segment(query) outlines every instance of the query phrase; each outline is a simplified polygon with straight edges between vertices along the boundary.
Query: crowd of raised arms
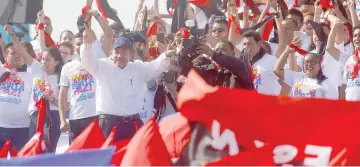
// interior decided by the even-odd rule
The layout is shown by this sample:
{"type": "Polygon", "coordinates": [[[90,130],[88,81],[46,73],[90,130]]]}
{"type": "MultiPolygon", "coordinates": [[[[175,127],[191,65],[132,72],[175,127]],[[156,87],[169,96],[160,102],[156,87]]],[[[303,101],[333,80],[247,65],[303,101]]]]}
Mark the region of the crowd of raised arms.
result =
{"type": "Polygon", "coordinates": [[[38,101],[46,100],[48,109],[44,124],[49,134],[47,138],[48,152],[55,152],[61,133],[69,132],[70,144],[93,120],[97,120],[105,137],[109,136],[113,127],[117,126],[116,140],[131,138],[139,127],[155,116],[158,121],[177,112],[176,101],[178,92],[186,81],[187,74],[193,69],[210,85],[234,89],[245,89],[272,96],[288,96],[302,98],[315,98],[337,100],[360,101],[359,53],[360,45],[360,17],[356,14],[356,0],[337,0],[331,1],[315,0],[268,0],[263,3],[241,1],[241,8],[236,0],[221,1],[217,4],[202,4],[196,1],[177,1],[172,6],[171,15],[160,14],[157,0],[152,7],[145,7],[144,0],[140,0],[132,30],[126,30],[120,20],[116,21],[107,18],[100,12],[91,8],[92,1],[88,0],[80,16],[74,14],[78,19],[79,32],[63,31],[59,38],[51,38],[52,30],[58,28],[51,25],[53,21],[42,10],[37,13],[36,37],[31,43],[22,41],[16,35],[10,25],[3,26],[13,42],[5,44],[1,40],[0,91],[0,149],[9,138],[17,150],[21,149],[37,131],[38,117],[38,101]],[[102,36],[96,36],[92,28],[97,20],[103,31],[102,36]],[[164,20],[173,18],[170,24],[164,20]]]}

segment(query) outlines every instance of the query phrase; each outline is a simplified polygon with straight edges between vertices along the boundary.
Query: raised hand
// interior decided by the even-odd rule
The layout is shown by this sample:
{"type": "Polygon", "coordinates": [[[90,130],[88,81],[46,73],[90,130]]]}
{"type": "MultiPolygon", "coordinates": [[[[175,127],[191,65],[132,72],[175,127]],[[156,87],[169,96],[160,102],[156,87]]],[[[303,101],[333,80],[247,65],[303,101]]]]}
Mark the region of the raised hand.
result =
{"type": "Polygon", "coordinates": [[[85,26],[85,30],[83,34],[83,42],[86,43],[90,44],[94,42],[96,39],[96,37],[94,31],[90,28],[92,27],[88,27],[86,24],[85,26]]]}
{"type": "Polygon", "coordinates": [[[42,10],[38,12],[37,14],[38,20],[39,18],[40,23],[43,23],[45,19],[45,15],[43,10],[42,10]]]}
{"type": "Polygon", "coordinates": [[[10,25],[6,24],[4,27],[5,31],[7,32],[9,36],[13,36],[15,33],[13,29],[10,25]]]}

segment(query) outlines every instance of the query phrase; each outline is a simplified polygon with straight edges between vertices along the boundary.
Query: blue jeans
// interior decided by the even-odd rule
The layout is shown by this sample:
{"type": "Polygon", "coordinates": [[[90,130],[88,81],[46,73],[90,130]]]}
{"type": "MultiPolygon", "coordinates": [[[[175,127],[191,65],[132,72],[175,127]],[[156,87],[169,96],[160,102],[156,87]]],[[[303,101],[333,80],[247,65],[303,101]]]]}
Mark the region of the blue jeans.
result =
{"type": "Polygon", "coordinates": [[[115,137],[115,141],[117,141],[127,139],[133,137],[138,129],[136,128],[140,128],[143,124],[142,120],[140,119],[140,115],[138,114],[131,116],[125,117],[121,116],[107,115],[103,114],[99,116],[99,123],[103,133],[106,138],[108,137],[111,132],[112,128],[117,125],[117,129],[115,137]]]}
{"type": "Polygon", "coordinates": [[[15,147],[17,151],[21,150],[26,143],[28,142],[29,138],[28,133],[29,135],[29,128],[6,128],[0,127],[0,149],[2,148],[5,143],[8,139],[11,139],[11,144],[15,147]]]}
{"type": "Polygon", "coordinates": [[[95,117],[90,117],[79,119],[73,120],[69,120],[70,129],[69,132],[69,143],[70,145],[78,135],[94,120],[98,120],[98,116],[93,116],[95,117]]]}
{"type": "MultiPolygon", "coordinates": [[[[57,147],[57,144],[61,134],[60,127],[60,119],[59,112],[57,111],[52,110],[46,113],[46,115],[44,129],[44,135],[45,141],[47,145],[47,151],[50,152],[55,152],[57,147]]],[[[38,112],[34,112],[30,117],[31,117],[30,130],[29,134],[30,138],[36,133],[36,128],[38,117],[38,112]]]]}

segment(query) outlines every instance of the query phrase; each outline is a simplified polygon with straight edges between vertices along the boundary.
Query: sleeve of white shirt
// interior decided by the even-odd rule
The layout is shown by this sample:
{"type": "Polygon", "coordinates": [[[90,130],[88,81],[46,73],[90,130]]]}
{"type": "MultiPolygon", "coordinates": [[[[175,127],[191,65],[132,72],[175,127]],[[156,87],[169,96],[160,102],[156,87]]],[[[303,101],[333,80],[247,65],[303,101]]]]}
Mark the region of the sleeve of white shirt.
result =
{"type": "Polygon", "coordinates": [[[69,76],[68,72],[70,65],[69,67],[69,63],[68,63],[64,65],[61,72],[59,85],[62,86],[68,87],[69,85],[69,83],[68,74],[69,76]]]}
{"type": "Polygon", "coordinates": [[[104,71],[107,66],[108,66],[105,61],[97,59],[94,55],[95,54],[93,48],[93,47],[97,47],[98,43],[95,42],[91,44],[85,43],[81,46],[80,55],[81,59],[81,63],[86,70],[96,78],[99,78],[106,73],[104,71]]]}
{"type": "Polygon", "coordinates": [[[303,73],[297,72],[289,70],[284,70],[284,82],[291,87],[294,85],[295,81],[296,80],[297,80],[303,76],[305,74],[303,73]]]}
{"type": "Polygon", "coordinates": [[[162,53],[158,58],[150,62],[146,62],[136,61],[136,65],[140,67],[140,72],[142,75],[143,80],[144,78],[144,82],[146,82],[158,76],[163,72],[167,69],[166,68],[170,65],[170,59],[166,57],[165,53],[162,53]]]}
{"type": "Polygon", "coordinates": [[[102,44],[100,40],[96,40],[95,42],[94,40],[92,51],[93,49],[93,51],[95,58],[99,59],[104,58],[106,58],[107,57],[103,51],[102,48],[102,44]]]}
{"type": "Polygon", "coordinates": [[[331,81],[327,79],[327,81],[326,79],[322,85],[322,86],[324,90],[326,100],[327,99],[337,100],[339,97],[338,90],[337,92],[338,87],[331,83],[331,81]]]}
{"type": "Polygon", "coordinates": [[[32,64],[27,67],[27,72],[32,73],[30,74],[35,75],[41,73],[43,71],[43,67],[41,63],[34,59],[33,58],[32,64]]]}

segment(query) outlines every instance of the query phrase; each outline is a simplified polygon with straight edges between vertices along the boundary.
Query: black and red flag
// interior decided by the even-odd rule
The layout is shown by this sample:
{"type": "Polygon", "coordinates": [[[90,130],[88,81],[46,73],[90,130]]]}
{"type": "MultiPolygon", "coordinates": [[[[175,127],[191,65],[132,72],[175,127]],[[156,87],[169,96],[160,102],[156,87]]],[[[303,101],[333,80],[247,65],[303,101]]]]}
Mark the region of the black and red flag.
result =
{"type": "Polygon", "coordinates": [[[114,20],[116,22],[121,23],[121,21],[115,12],[111,7],[108,2],[108,0],[96,0],[96,3],[99,10],[103,17],[107,20],[108,18],[114,20]]]}

